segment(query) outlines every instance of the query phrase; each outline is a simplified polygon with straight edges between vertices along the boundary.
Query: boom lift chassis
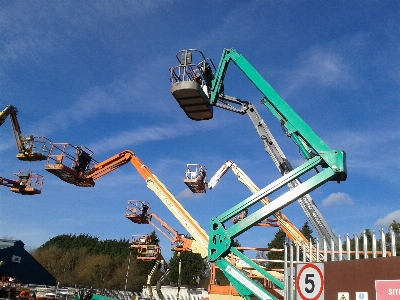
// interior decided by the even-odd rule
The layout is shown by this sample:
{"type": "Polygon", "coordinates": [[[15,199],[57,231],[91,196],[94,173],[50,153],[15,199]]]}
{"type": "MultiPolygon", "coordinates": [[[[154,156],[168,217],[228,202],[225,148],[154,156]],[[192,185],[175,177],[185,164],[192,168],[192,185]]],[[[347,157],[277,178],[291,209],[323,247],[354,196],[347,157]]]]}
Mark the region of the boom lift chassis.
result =
{"type": "Polygon", "coordinates": [[[219,65],[214,73],[210,72],[211,67],[210,60],[205,58],[198,66],[201,78],[197,74],[195,80],[190,74],[196,74],[193,67],[188,69],[185,64],[191,56],[190,52],[199,50],[190,49],[181,51],[183,59],[176,74],[173,67],[170,69],[172,84],[171,92],[190,119],[203,120],[212,118],[212,106],[216,106],[218,100],[225,95],[223,83],[229,62],[234,62],[239,68],[264,96],[262,102],[279,121],[287,136],[291,138],[298,147],[307,161],[295,169],[289,170],[280,178],[263,188],[255,194],[242,201],[224,213],[210,220],[210,229],[208,251],[208,260],[215,263],[224,273],[241,295],[247,299],[254,295],[260,299],[275,299],[261,285],[253,281],[226,260],[226,256],[231,253],[237,256],[261,273],[266,272],[259,266],[233,247],[234,238],[254,226],[262,220],[278,211],[322,185],[328,181],[345,181],[347,176],[346,171],[345,152],[341,150],[331,150],[276,92],[244,57],[232,49],[224,49],[219,65]],[[277,198],[269,204],[255,211],[240,222],[228,227],[226,222],[239,213],[251,207],[264,198],[270,195],[297,179],[299,183],[295,187],[277,198]],[[193,97],[198,102],[203,102],[203,108],[209,107],[208,114],[198,117],[192,114],[192,107],[183,105],[185,101],[190,102],[193,97]],[[317,170],[317,174],[309,177],[304,183],[299,182],[301,176],[308,174],[312,170],[317,170]]]}

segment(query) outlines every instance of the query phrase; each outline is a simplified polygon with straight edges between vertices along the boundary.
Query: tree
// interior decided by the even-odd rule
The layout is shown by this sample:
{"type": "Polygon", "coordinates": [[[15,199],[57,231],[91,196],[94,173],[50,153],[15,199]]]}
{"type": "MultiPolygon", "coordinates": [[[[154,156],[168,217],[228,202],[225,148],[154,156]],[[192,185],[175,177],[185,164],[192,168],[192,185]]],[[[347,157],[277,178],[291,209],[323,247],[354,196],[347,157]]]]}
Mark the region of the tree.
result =
{"type": "Polygon", "coordinates": [[[179,259],[181,262],[181,271],[180,278],[182,286],[190,287],[191,288],[199,286],[199,282],[205,277],[206,265],[203,259],[200,254],[196,253],[188,252],[175,252],[173,256],[169,262],[170,273],[169,278],[172,283],[176,285],[178,284],[179,274],[179,259]]]}
{"type": "MultiPolygon", "coordinates": [[[[229,285],[230,283],[229,281],[224,274],[219,268],[216,268],[215,273],[215,278],[216,282],[220,285],[229,285]]],[[[241,247],[241,245],[237,239],[235,241],[234,239],[232,246],[235,247],[241,247]]]]}
{"type": "MultiPolygon", "coordinates": [[[[124,239],[118,240],[100,240],[96,237],[92,237],[86,234],[75,235],[65,234],[52,238],[37,249],[32,252],[33,257],[47,269],[57,280],[62,285],[84,285],[91,286],[102,289],[117,289],[122,290],[125,285],[127,267],[127,263],[130,257],[131,259],[127,290],[140,293],[147,280],[147,275],[153,267],[152,263],[137,260],[137,250],[130,248],[130,241],[124,239]]],[[[154,231],[150,235],[152,245],[158,245],[159,239],[154,231]]]]}
{"type": "MultiPolygon", "coordinates": [[[[389,226],[389,229],[392,228],[395,238],[395,242],[396,252],[400,252],[400,224],[394,220],[389,226]]],[[[369,229],[365,229],[365,233],[367,240],[367,251],[372,251],[372,242],[373,244],[372,231],[369,229]]],[[[364,256],[363,252],[364,248],[364,243],[363,232],[358,237],[358,249],[360,252],[360,256],[364,256]]],[[[385,234],[386,247],[386,251],[391,250],[391,235],[389,231],[385,234]]],[[[376,239],[376,247],[377,251],[382,250],[381,241],[380,239],[376,239]]],[[[350,238],[350,249],[355,250],[355,238],[350,238]]],[[[355,254],[351,254],[351,259],[355,259],[355,254]]],[[[343,250],[346,246],[345,240],[343,243],[343,250]]],[[[367,256],[371,258],[373,256],[369,255],[367,256]]]]}
{"type": "Polygon", "coordinates": [[[312,240],[311,241],[313,245],[315,243],[315,239],[312,235],[313,232],[311,228],[308,223],[308,221],[306,221],[300,230],[300,231],[308,241],[312,240]]]}
{"type": "MultiPolygon", "coordinates": [[[[268,249],[283,249],[285,244],[288,240],[286,233],[280,228],[275,234],[273,239],[268,244],[268,249]]],[[[267,252],[261,251],[256,254],[256,258],[260,259],[269,260],[279,260],[284,261],[284,251],[271,251],[267,252]]],[[[307,220],[303,225],[300,231],[308,241],[310,238],[313,244],[315,239],[312,235],[313,232],[308,223],[307,220]]],[[[261,264],[271,269],[283,269],[283,264],[279,262],[262,262],[261,264]]]]}
{"type": "MultiPolygon", "coordinates": [[[[270,249],[282,249],[287,239],[286,233],[280,228],[274,235],[274,239],[269,242],[267,246],[270,249]]],[[[266,253],[260,253],[262,254],[257,253],[257,258],[263,258],[269,260],[283,260],[284,258],[284,253],[282,252],[270,251],[266,253]]],[[[271,269],[282,269],[282,263],[276,262],[267,262],[263,264],[271,269]]],[[[265,251],[260,251],[263,252],[265,251]]]]}
{"type": "MultiPolygon", "coordinates": [[[[395,241],[396,253],[399,253],[400,251],[400,223],[399,223],[394,220],[393,221],[390,225],[389,228],[391,227],[394,232],[395,237],[395,241]]],[[[390,249],[391,245],[391,238],[389,233],[387,233],[386,236],[387,248],[390,249]]]]}

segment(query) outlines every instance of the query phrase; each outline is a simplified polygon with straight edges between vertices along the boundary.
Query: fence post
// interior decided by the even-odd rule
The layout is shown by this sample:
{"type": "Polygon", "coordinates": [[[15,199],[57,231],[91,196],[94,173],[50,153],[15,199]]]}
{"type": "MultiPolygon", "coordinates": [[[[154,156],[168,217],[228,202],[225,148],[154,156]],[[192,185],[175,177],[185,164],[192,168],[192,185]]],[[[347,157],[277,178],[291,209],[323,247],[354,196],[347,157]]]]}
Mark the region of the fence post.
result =
{"type": "Polygon", "coordinates": [[[384,234],[383,227],[380,231],[381,235],[381,243],[382,253],[382,257],[386,257],[386,235],[384,234]]]}
{"type": "Polygon", "coordinates": [[[395,234],[392,226],[391,225],[389,231],[390,229],[391,243],[391,248],[392,256],[396,256],[396,249],[395,234]]]}
{"type": "Polygon", "coordinates": [[[346,234],[346,246],[347,260],[350,260],[350,250],[351,252],[350,245],[350,239],[348,234],[346,234]]]}
{"type": "Polygon", "coordinates": [[[355,248],[355,259],[359,259],[359,239],[357,234],[354,234],[355,248]]]}
{"type": "Polygon", "coordinates": [[[288,276],[287,259],[287,249],[288,243],[285,243],[284,246],[284,299],[288,299],[288,281],[289,283],[288,276]]]}
{"type": "Polygon", "coordinates": [[[289,290],[288,288],[289,295],[288,299],[291,300],[293,299],[293,280],[294,276],[293,267],[293,243],[290,243],[290,276],[288,280],[289,290]]]}
{"type": "Polygon", "coordinates": [[[366,231],[365,229],[363,232],[363,245],[364,259],[367,259],[368,257],[368,251],[367,253],[368,246],[367,248],[368,244],[367,238],[366,231]]]}
{"type": "Polygon", "coordinates": [[[373,258],[376,258],[377,256],[376,250],[377,252],[376,245],[376,236],[374,231],[372,231],[372,246],[373,258]]]}

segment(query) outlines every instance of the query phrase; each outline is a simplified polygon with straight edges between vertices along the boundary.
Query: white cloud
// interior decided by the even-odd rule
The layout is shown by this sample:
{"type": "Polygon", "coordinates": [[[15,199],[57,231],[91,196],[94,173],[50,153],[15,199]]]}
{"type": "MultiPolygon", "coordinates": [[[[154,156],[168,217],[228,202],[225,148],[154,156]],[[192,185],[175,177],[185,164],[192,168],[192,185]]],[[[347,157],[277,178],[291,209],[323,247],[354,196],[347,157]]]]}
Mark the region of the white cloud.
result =
{"type": "Polygon", "coordinates": [[[292,92],[310,84],[315,87],[316,83],[320,86],[343,86],[343,83],[351,81],[349,69],[344,60],[339,54],[318,49],[313,49],[304,54],[301,60],[302,62],[299,68],[294,70],[292,73],[291,84],[286,90],[286,94],[292,92]]]}
{"type": "Polygon", "coordinates": [[[192,193],[188,188],[183,190],[179,193],[178,192],[177,198],[186,199],[197,199],[195,200],[202,198],[202,196],[205,194],[199,193],[192,193]]]}
{"type": "Polygon", "coordinates": [[[347,164],[349,173],[357,173],[371,177],[383,179],[389,182],[394,183],[398,182],[399,178],[396,173],[400,166],[400,162],[397,158],[398,156],[396,152],[400,141],[400,132],[393,130],[375,130],[373,131],[342,131],[332,132],[327,140],[327,144],[335,144],[336,149],[345,149],[347,156],[347,164]],[[340,139],[337,138],[339,135],[340,139]]]}
{"type": "Polygon", "coordinates": [[[143,144],[150,141],[155,141],[168,139],[184,135],[188,135],[192,132],[189,125],[180,125],[172,124],[161,127],[162,126],[157,126],[138,128],[133,130],[122,132],[109,138],[106,138],[99,141],[88,146],[88,148],[93,150],[97,154],[124,148],[129,148],[136,145],[143,144]]]}
{"type": "Polygon", "coordinates": [[[393,221],[400,222],[400,210],[397,210],[390,213],[384,217],[377,220],[376,225],[382,227],[389,227],[390,225],[393,221]]]}
{"type": "Polygon", "coordinates": [[[354,202],[348,194],[339,192],[337,193],[333,193],[331,194],[326,198],[322,201],[322,206],[344,205],[352,205],[355,203],[354,202]]]}
{"type": "Polygon", "coordinates": [[[89,3],[83,2],[76,6],[72,6],[67,3],[62,2],[56,3],[14,3],[2,6],[0,25],[2,37],[2,41],[0,55],[0,60],[4,62],[13,61],[21,61],[30,57],[43,62],[43,54],[55,53],[60,48],[64,47],[78,36],[82,36],[89,33],[105,35],[110,32],[101,28],[106,22],[112,22],[113,26],[120,26],[119,31],[124,30],[123,23],[113,22],[117,18],[121,19],[126,18],[132,20],[132,22],[137,22],[135,27],[141,26],[141,20],[151,14],[155,14],[159,11],[165,11],[165,7],[170,6],[170,1],[162,1],[158,2],[150,1],[121,1],[114,3],[93,1],[89,3]]]}

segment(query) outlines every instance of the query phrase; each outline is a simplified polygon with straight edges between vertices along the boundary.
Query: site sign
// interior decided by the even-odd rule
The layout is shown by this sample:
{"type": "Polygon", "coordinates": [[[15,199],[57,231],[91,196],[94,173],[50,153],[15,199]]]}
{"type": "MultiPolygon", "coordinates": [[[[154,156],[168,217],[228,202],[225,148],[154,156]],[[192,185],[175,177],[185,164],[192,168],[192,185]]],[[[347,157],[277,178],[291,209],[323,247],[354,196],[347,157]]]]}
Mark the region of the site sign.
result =
{"type": "Polygon", "coordinates": [[[400,300],[400,279],[398,280],[376,280],[375,283],[376,296],[376,300],[400,300]]]}
{"type": "Polygon", "coordinates": [[[305,264],[297,264],[296,271],[297,269],[296,280],[296,287],[297,295],[296,299],[307,300],[324,300],[324,263],[307,263],[305,264]]]}

